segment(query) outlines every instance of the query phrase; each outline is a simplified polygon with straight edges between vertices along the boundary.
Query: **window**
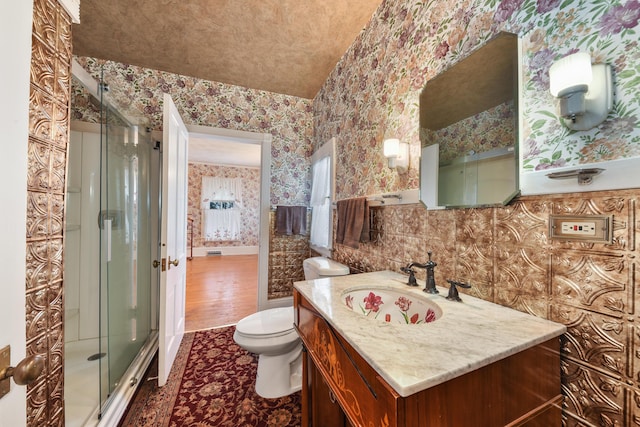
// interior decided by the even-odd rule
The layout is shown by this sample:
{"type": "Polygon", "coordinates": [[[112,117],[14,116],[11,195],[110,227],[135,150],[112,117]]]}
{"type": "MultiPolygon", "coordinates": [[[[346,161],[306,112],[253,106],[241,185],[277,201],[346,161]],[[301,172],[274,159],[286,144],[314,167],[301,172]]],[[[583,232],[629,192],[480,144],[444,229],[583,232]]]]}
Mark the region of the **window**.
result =
{"type": "Polygon", "coordinates": [[[204,240],[209,241],[232,241],[240,239],[241,227],[240,209],[242,204],[242,179],[236,178],[202,177],[202,218],[203,222],[202,231],[204,240]]]}
{"type": "Polygon", "coordinates": [[[310,242],[313,249],[326,256],[330,255],[329,251],[332,247],[332,222],[333,217],[331,208],[332,204],[335,183],[334,162],[335,139],[334,137],[313,154],[312,159],[312,169],[311,198],[310,203],[312,210],[311,231],[310,242]]]}

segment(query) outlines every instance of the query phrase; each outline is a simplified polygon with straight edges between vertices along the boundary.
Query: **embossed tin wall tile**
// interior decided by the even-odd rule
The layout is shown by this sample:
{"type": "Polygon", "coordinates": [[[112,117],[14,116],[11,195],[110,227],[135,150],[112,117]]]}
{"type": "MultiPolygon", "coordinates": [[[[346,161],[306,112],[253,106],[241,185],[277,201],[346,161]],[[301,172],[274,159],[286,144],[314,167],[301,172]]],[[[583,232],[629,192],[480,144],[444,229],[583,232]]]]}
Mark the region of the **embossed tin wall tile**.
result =
{"type": "MultiPolygon", "coordinates": [[[[475,287],[464,292],[518,310],[565,324],[570,328],[564,337],[563,354],[563,392],[566,397],[563,414],[565,426],[601,425],[606,426],[640,425],[640,334],[639,291],[636,285],[639,253],[636,247],[640,229],[636,201],[640,191],[632,189],[570,195],[532,196],[520,198],[508,206],[480,210],[454,210],[428,211],[425,237],[420,243],[410,237],[403,223],[393,223],[394,219],[402,222],[402,215],[387,212],[401,207],[389,206],[375,209],[375,220],[400,242],[424,248],[433,251],[436,263],[436,282],[441,286],[447,278],[465,279],[466,275],[475,287]],[[551,213],[582,214],[610,214],[614,216],[614,241],[613,245],[550,241],[548,237],[548,217],[551,213]]],[[[411,259],[397,260],[397,250],[410,255],[414,250],[382,244],[356,250],[338,245],[334,257],[355,270],[364,272],[388,269],[397,271],[411,259]]],[[[417,270],[417,277],[424,279],[423,271],[417,270]]]]}
{"type": "Polygon", "coordinates": [[[551,295],[554,301],[588,310],[613,316],[620,317],[629,312],[633,309],[630,299],[634,298],[629,281],[629,261],[623,257],[603,255],[596,253],[591,254],[574,251],[558,251],[552,255],[552,264],[551,295]]]}
{"type": "Polygon", "coordinates": [[[63,243],[64,203],[67,147],[69,135],[69,120],[71,41],[71,22],[59,5],[47,0],[35,0],[34,4],[29,115],[29,126],[27,194],[26,321],[27,353],[32,354],[39,353],[44,355],[46,363],[43,378],[27,388],[27,426],[64,426],[64,413],[63,378],[64,374],[63,303],[63,243]]]}
{"type": "Polygon", "coordinates": [[[456,221],[456,241],[459,243],[473,244],[477,246],[488,246],[492,244],[494,240],[494,208],[485,208],[481,209],[460,209],[451,211],[456,221]]]}
{"type": "Polygon", "coordinates": [[[506,246],[499,245],[496,250],[495,263],[495,288],[499,289],[516,292],[520,294],[539,296],[545,296],[550,294],[550,270],[549,266],[550,254],[544,247],[540,248],[532,247],[506,246]]]}
{"type": "Polygon", "coordinates": [[[561,350],[564,356],[592,369],[607,373],[611,377],[617,380],[625,380],[627,372],[626,367],[630,360],[631,355],[629,354],[630,326],[626,321],[597,313],[592,313],[578,308],[565,305],[551,304],[551,320],[565,324],[568,329],[564,337],[561,350]]]}
{"type": "Polygon", "coordinates": [[[626,388],[623,384],[602,374],[570,361],[562,361],[563,372],[562,383],[562,390],[565,397],[564,404],[564,409],[583,419],[593,421],[595,425],[608,426],[625,426],[625,406],[626,388]]]}
{"type": "Polygon", "coordinates": [[[54,102],[51,96],[32,84],[30,92],[29,113],[29,135],[36,137],[46,141],[50,140],[53,126],[54,102]]]}
{"type": "MultiPolygon", "coordinates": [[[[493,302],[526,313],[542,318],[549,319],[549,299],[546,294],[534,295],[536,294],[524,294],[516,290],[501,288],[494,286],[494,298],[493,302]]],[[[478,296],[478,294],[474,294],[474,296],[478,296]]]]}
{"type": "Polygon", "coordinates": [[[547,229],[548,231],[548,217],[550,208],[546,203],[517,201],[511,205],[499,209],[495,209],[496,217],[496,235],[495,239],[501,250],[508,250],[512,247],[517,246],[530,246],[540,248],[546,246],[548,242],[547,229]]]}

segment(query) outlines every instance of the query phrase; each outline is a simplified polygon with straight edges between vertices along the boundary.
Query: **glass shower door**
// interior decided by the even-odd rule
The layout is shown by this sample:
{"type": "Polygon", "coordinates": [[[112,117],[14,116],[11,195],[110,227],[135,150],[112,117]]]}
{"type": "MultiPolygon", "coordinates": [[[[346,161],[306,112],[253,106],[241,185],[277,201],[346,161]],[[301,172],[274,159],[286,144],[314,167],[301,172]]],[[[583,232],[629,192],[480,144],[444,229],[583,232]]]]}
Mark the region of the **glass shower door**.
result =
{"type": "Polygon", "coordinates": [[[151,145],[148,137],[135,126],[131,125],[115,111],[107,107],[103,111],[105,125],[101,150],[102,181],[100,214],[98,219],[101,229],[101,349],[107,356],[101,360],[101,401],[104,405],[108,398],[122,381],[130,381],[123,376],[142,347],[151,331],[151,279],[150,268],[151,262],[149,176],[151,145]]]}

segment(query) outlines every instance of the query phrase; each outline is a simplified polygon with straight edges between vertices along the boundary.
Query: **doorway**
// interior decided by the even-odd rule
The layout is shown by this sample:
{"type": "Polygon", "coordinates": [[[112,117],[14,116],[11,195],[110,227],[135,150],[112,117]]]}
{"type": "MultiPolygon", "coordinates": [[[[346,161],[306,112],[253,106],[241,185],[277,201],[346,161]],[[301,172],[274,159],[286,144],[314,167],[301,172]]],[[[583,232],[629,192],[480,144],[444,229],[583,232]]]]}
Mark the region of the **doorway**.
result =
{"type": "Polygon", "coordinates": [[[191,125],[187,126],[189,133],[189,171],[190,225],[194,232],[190,238],[192,258],[187,264],[186,330],[191,331],[232,324],[264,307],[268,289],[269,225],[270,195],[269,183],[271,160],[271,135],[258,133],[191,125]],[[249,191],[243,195],[243,205],[250,209],[245,211],[242,224],[245,229],[235,241],[216,240],[208,236],[206,241],[203,231],[205,212],[202,205],[201,185],[204,175],[216,175],[230,177],[242,177],[249,191]]]}

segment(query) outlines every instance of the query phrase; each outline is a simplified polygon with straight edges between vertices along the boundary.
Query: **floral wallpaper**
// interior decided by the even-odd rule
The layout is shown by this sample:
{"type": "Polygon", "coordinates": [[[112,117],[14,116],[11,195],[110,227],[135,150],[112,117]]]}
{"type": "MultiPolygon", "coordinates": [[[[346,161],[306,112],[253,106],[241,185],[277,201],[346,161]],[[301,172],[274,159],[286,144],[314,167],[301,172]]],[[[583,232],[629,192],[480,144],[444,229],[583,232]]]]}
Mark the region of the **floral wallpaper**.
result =
{"type": "Polygon", "coordinates": [[[450,161],[460,156],[460,153],[467,153],[471,152],[482,153],[496,148],[513,147],[516,136],[515,127],[517,123],[513,102],[509,101],[465,119],[437,131],[431,131],[427,129],[421,129],[423,139],[422,146],[429,140],[440,143],[439,154],[439,159],[441,163],[450,161]]]}
{"type": "Polygon", "coordinates": [[[101,121],[100,117],[101,109],[99,104],[95,98],[90,94],[82,84],[73,77],[71,83],[71,114],[70,116],[72,121],[79,121],[91,123],[100,123],[101,121]]]}
{"type": "MultiPolygon", "coordinates": [[[[522,39],[523,86],[521,111],[523,115],[522,150],[524,172],[640,155],[640,128],[638,120],[640,101],[640,50],[638,43],[640,0],[383,0],[374,16],[336,66],[313,101],[250,90],[92,58],[77,59],[96,77],[103,66],[114,97],[150,115],[153,129],[159,129],[161,91],[170,92],[188,123],[270,133],[274,135],[271,204],[295,204],[308,200],[308,159],[312,150],[335,136],[337,141],[337,199],[418,188],[419,132],[419,94],[425,82],[466,56],[500,31],[516,32],[522,39]],[[612,64],[616,91],[614,108],[606,122],[588,132],[568,132],[557,119],[556,102],[548,91],[548,69],[552,62],[579,49],[590,52],[594,61],[612,64]],[[410,171],[402,176],[389,169],[382,153],[382,139],[393,136],[411,144],[410,171]]],[[[635,226],[637,191],[531,197],[501,208],[428,211],[418,205],[380,208],[375,216],[381,238],[359,251],[338,245],[334,257],[359,272],[388,268],[396,270],[408,260],[422,260],[427,250],[433,250],[438,262],[438,280],[458,274],[473,276],[475,295],[565,323],[569,328],[563,356],[563,392],[566,396],[566,425],[625,425],[640,416],[637,362],[638,348],[634,323],[637,300],[635,281],[638,230],[635,226]],[[547,240],[548,214],[555,213],[614,214],[617,237],[613,245],[588,245],[547,240]],[[628,309],[615,308],[628,299],[628,309]]],[[[300,269],[309,242],[299,239],[292,251],[289,242],[271,242],[269,295],[290,295],[291,276],[285,268],[300,269]]]]}
{"type": "Polygon", "coordinates": [[[637,0],[621,1],[581,1],[563,2],[563,7],[558,7],[559,1],[541,2],[537,9],[549,14],[540,16],[531,16],[532,12],[522,11],[516,16],[530,21],[531,29],[524,39],[524,63],[526,80],[524,86],[524,105],[525,121],[523,154],[525,170],[536,170],[640,156],[640,136],[639,117],[640,97],[637,87],[640,82],[640,50],[637,31],[640,17],[640,4],[637,0]],[[612,65],[615,90],[613,110],[603,124],[589,131],[583,132],[571,132],[558,121],[554,100],[548,91],[549,83],[547,70],[555,60],[580,50],[590,52],[594,63],[607,63],[612,65]]]}
{"type": "Polygon", "coordinates": [[[202,163],[189,163],[188,172],[188,217],[193,220],[193,247],[258,246],[259,240],[259,202],[260,180],[260,168],[254,168],[222,166],[202,163]],[[201,197],[202,177],[209,176],[224,178],[242,178],[242,196],[243,206],[241,210],[241,231],[239,240],[226,242],[214,241],[205,241],[202,237],[202,220],[201,197]]]}
{"type": "MultiPolygon", "coordinates": [[[[270,204],[307,205],[310,197],[310,186],[309,182],[312,128],[312,102],[306,99],[219,83],[106,60],[86,57],[76,57],[77,62],[100,82],[100,75],[109,86],[108,97],[127,115],[145,122],[153,130],[162,130],[162,93],[170,93],[186,125],[190,124],[261,133],[270,133],[273,137],[272,142],[271,187],[270,204]]],[[[84,101],[84,109],[73,108],[72,115],[77,119],[91,116],[91,103],[84,101]]],[[[78,90],[74,88],[73,93],[77,94],[78,90]]]]}
{"type": "Polygon", "coordinates": [[[638,0],[617,1],[595,0],[523,0],[403,1],[389,0],[383,2],[369,24],[339,62],[314,100],[314,143],[316,148],[333,136],[337,137],[337,198],[342,198],[418,188],[419,136],[419,94],[426,81],[476,49],[489,38],[501,31],[517,33],[523,40],[523,105],[524,129],[523,166],[525,171],[587,163],[640,155],[640,128],[638,124],[640,93],[635,89],[640,82],[640,51],[637,32],[640,8],[638,0]],[[569,132],[557,119],[555,101],[548,91],[548,69],[553,61],[577,50],[590,51],[594,62],[606,62],[613,65],[616,89],[614,109],[605,123],[588,132],[569,132]],[[393,135],[411,144],[410,169],[405,176],[387,168],[382,153],[382,140],[393,135]]]}
{"type": "MultiPolygon", "coordinates": [[[[640,53],[638,45],[639,1],[583,0],[384,0],[371,21],[334,69],[314,101],[314,147],[335,136],[337,140],[337,199],[418,188],[419,94],[426,81],[478,48],[482,43],[502,30],[521,35],[523,48],[523,136],[524,172],[639,155],[640,53]],[[588,132],[567,132],[557,119],[555,101],[548,92],[548,69],[552,62],[576,49],[589,50],[594,61],[613,64],[616,89],[614,109],[605,123],[588,132]],[[382,154],[382,139],[393,135],[411,144],[410,170],[404,176],[388,169],[382,154]]],[[[372,208],[372,228],[378,237],[358,250],[337,244],[332,257],[357,272],[387,269],[397,271],[410,261],[424,262],[427,251],[433,251],[438,284],[450,277],[473,282],[472,295],[564,324],[569,328],[563,339],[561,385],[563,395],[562,424],[568,426],[619,426],[637,424],[640,417],[637,359],[640,353],[636,331],[638,299],[636,279],[638,252],[637,189],[620,191],[552,195],[518,198],[505,207],[427,211],[421,204],[372,208]],[[612,244],[588,244],[548,239],[549,214],[613,215],[617,236],[612,244]]]]}

